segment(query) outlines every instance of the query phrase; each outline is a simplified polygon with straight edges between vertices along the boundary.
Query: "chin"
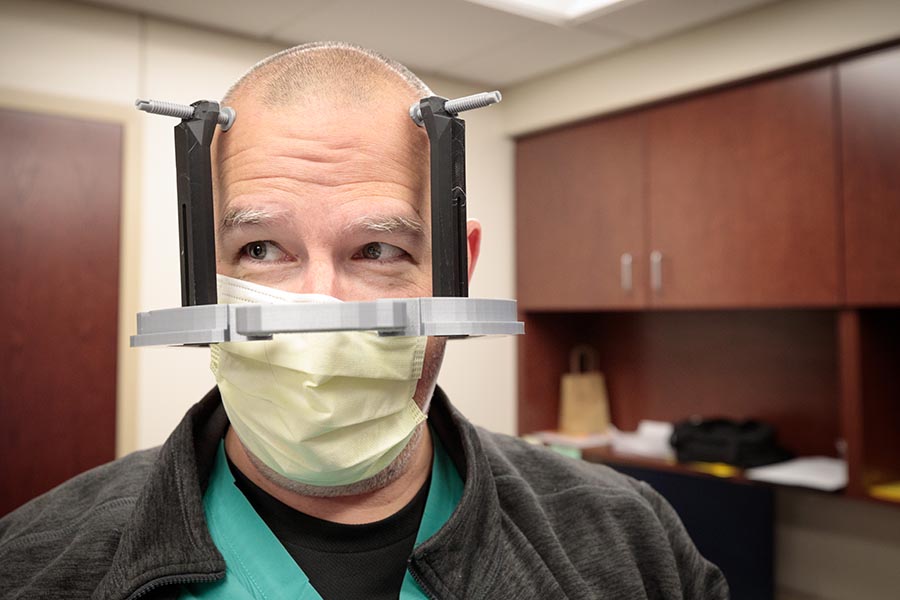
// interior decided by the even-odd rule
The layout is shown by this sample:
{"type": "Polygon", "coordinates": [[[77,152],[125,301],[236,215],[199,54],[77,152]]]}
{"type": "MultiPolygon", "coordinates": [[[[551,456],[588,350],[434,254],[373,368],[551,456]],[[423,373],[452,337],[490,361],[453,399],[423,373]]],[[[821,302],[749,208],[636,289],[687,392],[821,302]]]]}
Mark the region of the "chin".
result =
{"type": "Polygon", "coordinates": [[[244,446],[244,451],[260,474],[278,487],[300,495],[311,497],[344,497],[357,496],[374,492],[385,487],[396,480],[407,471],[422,441],[427,421],[419,424],[407,444],[392,462],[380,472],[371,477],[351,484],[336,486],[317,486],[292,480],[278,473],[270,468],[244,446]]]}

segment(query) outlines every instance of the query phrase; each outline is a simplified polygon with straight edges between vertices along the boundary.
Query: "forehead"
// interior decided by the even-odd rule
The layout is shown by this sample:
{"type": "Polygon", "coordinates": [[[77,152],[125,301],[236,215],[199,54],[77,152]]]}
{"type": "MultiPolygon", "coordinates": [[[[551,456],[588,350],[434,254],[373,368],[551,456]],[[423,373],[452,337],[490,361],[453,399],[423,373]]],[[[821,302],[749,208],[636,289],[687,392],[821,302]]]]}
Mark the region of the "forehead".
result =
{"type": "Polygon", "coordinates": [[[419,179],[427,173],[428,145],[425,131],[414,124],[407,114],[410,94],[380,92],[377,97],[366,99],[335,96],[307,97],[286,105],[268,105],[253,97],[239,99],[230,104],[237,112],[236,123],[227,133],[217,132],[213,147],[213,162],[220,183],[227,185],[240,177],[239,171],[263,167],[267,161],[273,167],[293,159],[291,167],[296,174],[314,176],[318,164],[321,177],[326,179],[340,171],[347,176],[351,167],[358,169],[356,176],[362,180],[368,175],[419,179]]]}
{"type": "Polygon", "coordinates": [[[303,223],[304,232],[314,227],[319,231],[341,227],[341,222],[370,214],[384,216],[393,214],[418,219],[427,224],[430,220],[427,134],[409,119],[405,98],[393,97],[364,103],[332,98],[314,98],[284,106],[268,106],[251,98],[231,103],[238,116],[233,127],[223,134],[218,133],[213,145],[214,193],[217,220],[221,223],[230,212],[258,208],[283,213],[290,222],[303,223]]]}

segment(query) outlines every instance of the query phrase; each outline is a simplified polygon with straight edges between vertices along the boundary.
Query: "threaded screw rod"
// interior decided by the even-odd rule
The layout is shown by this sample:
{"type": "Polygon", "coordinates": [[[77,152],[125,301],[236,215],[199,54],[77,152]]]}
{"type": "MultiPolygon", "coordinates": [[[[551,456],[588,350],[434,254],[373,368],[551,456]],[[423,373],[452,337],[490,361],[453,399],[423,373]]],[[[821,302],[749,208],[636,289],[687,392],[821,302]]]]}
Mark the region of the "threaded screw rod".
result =
{"type": "MultiPolygon", "coordinates": [[[[451,100],[447,100],[444,105],[444,110],[448,113],[453,115],[463,112],[488,106],[502,101],[502,94],[498,91],[484,92],[451,100]]],[[[409,114],[413,121],[419,126],[423,125],[420,105],[417,101],[410,108],[409,114]]]]}
{"type": "Polygon", "coordinates": [[[457,113],[484,107],[501,102],[502,96],[498,90],[491,92],[484,92],[452,100],[448,100],[445,104],[445,110],[450,113],[457,113]]]}
{"type": "MultiPolygon", "coordinates": [[[[157,114],[185,119],[191,118],[194,114],[194,107],[186,105],[165,101],[137,99],[135,105],[137,109],[152,114],[157,114]]],[[[235,118],[235,111],[229,107],[221,108],[217,118],[217,122],[221,127],[223,131],[227,131],[233,125],[235,118]]]]}

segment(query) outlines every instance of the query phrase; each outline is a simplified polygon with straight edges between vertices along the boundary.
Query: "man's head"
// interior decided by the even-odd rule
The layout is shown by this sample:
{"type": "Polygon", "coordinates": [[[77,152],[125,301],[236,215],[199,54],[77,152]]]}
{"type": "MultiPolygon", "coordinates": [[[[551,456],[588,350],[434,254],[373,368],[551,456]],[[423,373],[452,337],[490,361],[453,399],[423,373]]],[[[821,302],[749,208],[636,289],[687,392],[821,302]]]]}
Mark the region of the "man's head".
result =
{"type": "MultiPolygon", "coordinates": [[[[294,47],[259,63],[231,88],[222,103],[236,109],[237,121],[227,133],[217,133],[213,146],[214,195],[217,226],[217,272],[292,292],[325,294],[347,301],[431,295],[431,250],[428,140],[425,131],[408,118],[408,106],[431,93],[427,86],[406,68],[371,51],[340,43],[321,43],[294,47]]],[[[444,339],[430,339],[415,400],[426,411],[443,355],[444,339]]],[[[470,276],[478,254],[481,227],[470,221],[468,233],[470,276]]]]}
{"type": "Polygon", "coordinates": [[[215,138],[214,153],[218,272],[295,292],[327,294],[345,300],[367,300],[380,297],[430,295],[430,254],[428,144],[425,132],[413,124],[406,112],[410,104],[431,91],[409,71],[371,52],[342,44],[315,44],[289,49],[258,64],[231,88],[224,102],[240,114],[232,130],[215,138]]]}

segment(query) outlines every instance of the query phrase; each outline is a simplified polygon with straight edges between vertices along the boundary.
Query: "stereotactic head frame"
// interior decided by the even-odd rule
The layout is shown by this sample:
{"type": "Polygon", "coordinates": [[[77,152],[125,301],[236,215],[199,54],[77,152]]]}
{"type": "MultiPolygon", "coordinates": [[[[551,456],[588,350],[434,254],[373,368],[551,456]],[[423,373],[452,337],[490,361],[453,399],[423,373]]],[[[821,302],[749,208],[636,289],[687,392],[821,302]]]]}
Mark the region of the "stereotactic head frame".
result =
{"type": "Polygon", "coordinates": [[[365,302],[347,302],[326,304],[259,304],[217,305],[214,223],[210,146],[217,125],[227,132],[237,117],[234,110],[212,101],[198,101],[189,106],[152,100],[136,100],[137,109],[182,119],[175,129],[182,307],[138,313],[137,335],[131,337],[131,346],[178,345],[203,345],[211,343],[268,339],[274,334],[322,331],[375,331],[383,335],[423,335],[455,337],[478,335],[515,335],[524,333],[524,324],[517,321],[516,301],[468,298],[465,165],[465,125],[457,113],[500,102],[499,91],[450,100],[432,95],[410,106],[410,118],[427,131],[431,154],[432,272],[433,298],[391,298],[365,302]]]}

